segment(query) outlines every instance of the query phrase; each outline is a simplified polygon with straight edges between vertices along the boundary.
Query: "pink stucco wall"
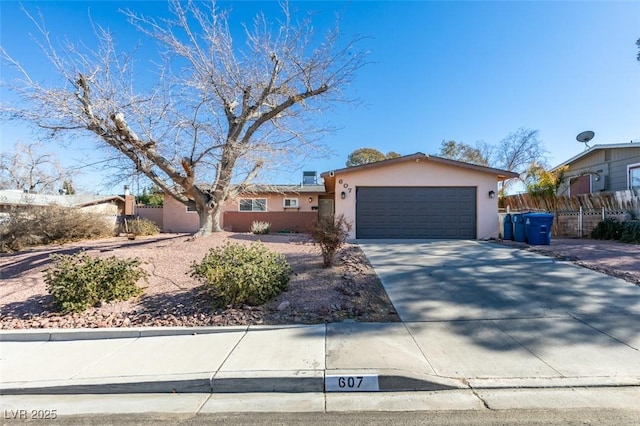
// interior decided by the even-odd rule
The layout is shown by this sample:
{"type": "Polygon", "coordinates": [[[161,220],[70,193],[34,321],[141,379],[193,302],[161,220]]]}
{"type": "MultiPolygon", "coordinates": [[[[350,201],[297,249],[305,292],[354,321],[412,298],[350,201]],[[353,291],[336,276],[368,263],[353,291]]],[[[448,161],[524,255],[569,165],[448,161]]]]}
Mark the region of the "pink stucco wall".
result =
{"type": "Polygon", "coordinates": [[[266,193],[260,194],[258,193],[240,197],[225,202],[223,212],[235,212],[239,211],[239,200],[245,198],[250,199],[254,199],[258,198],[267,200],[267,212],[284,211],[298,211],[305,212],[313,211],[312,206],[318,206],[318,194],[308,194],[303,193],[295,194],[291,193],[287,194],[270,194],[266,193]],[[284,198],[298,198],[299,209],[284,208],[284,198]],[[311,203],[309,200],[311,197],[311,203]]]}
{"type": "Polygon", "coordinates": [[[196,211],[188,211],[186,206],[170,197],[165,195],[164,197],[163,214],[163,232],[195,232],[199,227],[199,219],[196,211]]]}
{"type": "Polygon", "coordinates": [[[353,226],[348,238],[355,238],[356,203],[355,196],[357,187],[374,186],[410,186],[477,187],[477,235],[478,239],[498,237],[498,198],[488,198],[488,192],[492,190],[497,192],[497,176],[491,173],[487,173],[465,168],[436,163],[424,158],[358,170],[341,172],[335,176],[335,215],[342,214],[353,226]],[[346,198],[342,199],[340,195],[343,190],[346,194],[346,198]]]}
{"type": "MultiPolygon", "coordinates": [[[[267,212],[316,212],[313,208],[318,206],[318,194],[312,193],[290,193],[288,194],[252,194],[245,197],[241,197],[225,202],[222,212],[239,212],[239,199],[244,198],[263,198],[267,199],[267,212]],[[299,208],[284,208],[284,198],[298,198],[299,208]]],[[[187,207],[168,196],[164,196],[164,200],[163,215],[162,219],[164,232],[195,232],[199,226],[199,220],[197,212],[193,211],[188,211],[187,207]]],[[[234,229],[233,223],[224,224],[225,217],[224,213],[221,218],[223,229],[234,229]]],[[[239,214],[250,214],[253,212],[241,212],[239,214]]],[[[238,217],[233,215],[228,218],[238,217]]]]}
{"type": "Polygon", "coordinates": [[[149,220],[157,225],[161,229],[163,229],[163,220],[164,210],[163,206],[136,206],[135,212],[137,217],[149,220]]]}

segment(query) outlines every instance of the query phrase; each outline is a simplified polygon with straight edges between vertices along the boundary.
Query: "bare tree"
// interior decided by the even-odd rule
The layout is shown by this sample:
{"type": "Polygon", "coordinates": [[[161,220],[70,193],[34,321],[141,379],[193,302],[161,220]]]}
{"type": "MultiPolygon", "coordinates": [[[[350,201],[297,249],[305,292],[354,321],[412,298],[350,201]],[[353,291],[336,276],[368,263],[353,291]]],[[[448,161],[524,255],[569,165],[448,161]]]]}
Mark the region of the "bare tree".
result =
{"type": "Polygon", "coordinates": [[[359,38],[344,40],[337,27],[322,35],[315,34],[310,21],[293,17],[287,4],[282,5],[282,14],[278,22],[271,22],[262,14],[257,15],[252,24],[243,25],[242,43],[234,43],[228,14],[218,9],[215,3],[170,0],[171,18],[154,19],[129,10],[123,12],[133,26],[159,46],[156,70],[134,71],[134,53],[119,52],[112,34],[105,28],[94,26],[98,47],[88,49],[68,43],[55,47],[40,17],[30,15],[40,34],[39,45],[61,78],[57,85],[47,86],[32,78],[19,62],[2,50],[3,58],[19,72],[22,78],[11,86],[24,102],[19,107],[4,107],[4,112],[15,118],[25,120],[56,135],[68,131],[91,132],[110,158],[116,153],[121,168],[125,160],[173,198],[185,204],[194,203],[200,219],[199,236],[220,230],[220,213],[224,201],[249,187],[252,180],[273,159],[294,158],[321,150],[320,138],[329,128],[317,116],[336,102],[347,100],[342,91],[365,63],[366,52],[353,49],[359,38]],[[156,76],[156,84],[149,88],[149,76],[156,76]]]}
{"type": "MultiPolygon", "coordinates": [[[[547,153],[542,142],[538,137],[538,130],[520,128],[500,141],[495,150],[494,166],[499,168],[517,173],[521,175],[520,181],[524,181],[524,177],[528,170],[534,165],[545,168],[547,165],[547,153]]],[[[500,190],[502,196],[511,182],[515,180],[506,180],[502,185],[500,190]]]]}
{"type": "Polygon", "coordinates": [[[26,145],[21,143],[17,143],[13,152],[4,152],[0,153],[0,184],[3,188],[18,189],[30,192],[47,193],[52,193],[61,188],[67,174],[57,160],[55,154],[51,153],[42,153],[42,143],[35,142],[26,145]]]}

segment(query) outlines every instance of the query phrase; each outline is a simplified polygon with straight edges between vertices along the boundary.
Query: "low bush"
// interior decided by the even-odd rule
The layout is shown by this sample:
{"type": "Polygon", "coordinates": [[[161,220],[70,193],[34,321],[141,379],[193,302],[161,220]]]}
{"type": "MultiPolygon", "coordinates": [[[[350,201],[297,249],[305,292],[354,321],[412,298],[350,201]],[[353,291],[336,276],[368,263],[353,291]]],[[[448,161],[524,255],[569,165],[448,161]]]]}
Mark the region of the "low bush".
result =
{"type": "Polygon", "coordinates": [[[228,243],[224,246],[211,248],[199,264],[195,262],[191,265],[191,276],[196,278],[208,286],[218,307],[263,304],[287,289],[291,272],[291,268],[282,254],[271,251],[259,241],[248,246],[235,243],[228,243]]]}
{"type": "Polygon", "coordinates": [[[620,242],[640,244],[640,221],[628,221],[623,223],[623,229],[620,238],[620,242]]]}
{"type": "Polygon", "coordinates": [[[334,219],[332,218],[321,218],[311,231],[311,235],[314,241],[320,245],[323,258],[323,266],[328,267],[333,265],[337,251],[341,248],[345,241],[351,228],[351,224],[347,222],[343,215],[340,215],[334,219]]]}
{"type": "Polygon", "coordinates": [[[623,229],[623,224],[620,222],[613,218],[606,218],[598,223],[598,225],[592,230],[591,237],[595,239],[612,240],[617,240],[621,237],[623,229]]]}
{"type": "Polygon", "coordinates": [[[102,302],[122,301],[141,294],[144,290],[136,284],[141,278],[146,281],[148,274],[140,266],[140,259],[119,259],[115,257],[103,258],[93,257],[83,253],[77,253],[73,255],[65,255],[55,254],[50,256],[55,265],[45,271],[45,281],[47,285],[47,290],[53,297],[55,302],[63,313],[72,312],[81,312],[102,302]]]}
{"type": "Polygon", "coordinates": [[[121,224],[119,231],[133,234],[137,236],[147,236],[156,235],[160,233],[160,228],[156,224],[151,221],[147,219],[141,218],[136,218],[138,219],[127,220],[126,225],[125,223],[121,224]]]}
{"type": "Polygon", "coordinates": [[[73,241],[108,237],[114,235],[114,227],[105,221],[101,215],[84,212],[79,209],[56,206],[38,207],[34,206],[24,209],[16,210],[9,213],[9,217],[0,227],[0,252],[18,251],[28,246],[52,244],[60,244],[73,241]]]}
{"type": "Polygon", "coordinates": [[[251,228],[251,232],[258,235],[265,234],[269,234],[270,232],[271,224],[267,222],[258,221],[254,221],[252,224],[251,228]]]}

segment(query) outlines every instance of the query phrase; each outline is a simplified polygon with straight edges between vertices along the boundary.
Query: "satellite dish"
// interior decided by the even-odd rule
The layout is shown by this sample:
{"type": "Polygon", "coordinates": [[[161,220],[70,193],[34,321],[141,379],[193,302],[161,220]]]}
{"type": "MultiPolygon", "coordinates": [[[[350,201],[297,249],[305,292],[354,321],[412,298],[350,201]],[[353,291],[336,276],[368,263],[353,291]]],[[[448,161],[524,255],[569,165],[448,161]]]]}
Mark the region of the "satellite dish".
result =
{"type": "Polygon", "coordinates": [[[589,149],[588,142],[592,140],[595,134],[593,131],[588,130],[582,132],[577,135],[576,140],[580,142],[585,144],[585,149],[589,149]]]}

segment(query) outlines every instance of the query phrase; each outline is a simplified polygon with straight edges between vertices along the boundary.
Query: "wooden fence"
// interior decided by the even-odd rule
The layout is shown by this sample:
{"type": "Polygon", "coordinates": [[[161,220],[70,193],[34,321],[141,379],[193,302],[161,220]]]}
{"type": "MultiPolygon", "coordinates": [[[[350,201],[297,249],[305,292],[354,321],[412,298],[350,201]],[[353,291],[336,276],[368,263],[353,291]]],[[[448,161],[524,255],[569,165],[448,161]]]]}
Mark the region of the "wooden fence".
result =
{"type": "Polygon", "coordinates": [[[507,196],[500,200],[500,207],[511,210],[528,211],[579,211],[581,207],[584,210],[594,210],[598,211],[603,209],[614,211],[640,211],[640,194],[630,190],[625,191],[607,192],[602,192],[590,194],[585,194],[569,197],[565,196],[551,197],[533,197],[527,193],[511,195],[507,196]]]}
{"type": "Polygon", "coordinates": [[[528,194],[519,194],[508,196],[501,200],[500,219],[502,235],[502,223],[505,213],[511,213],[538,211],[545,211],[555,214],[552,232],[554,236],[583,238],[588,237],[600,221],[606,218],[613,218],[620,221],[628,220],[634,214],[640,217],[640,195],[628,189],[627,191],[607,192],[580,195],[572,197],[561,196],[554,199],[532,197],[528,194]]]}

